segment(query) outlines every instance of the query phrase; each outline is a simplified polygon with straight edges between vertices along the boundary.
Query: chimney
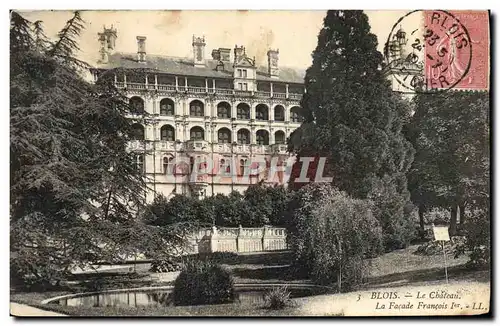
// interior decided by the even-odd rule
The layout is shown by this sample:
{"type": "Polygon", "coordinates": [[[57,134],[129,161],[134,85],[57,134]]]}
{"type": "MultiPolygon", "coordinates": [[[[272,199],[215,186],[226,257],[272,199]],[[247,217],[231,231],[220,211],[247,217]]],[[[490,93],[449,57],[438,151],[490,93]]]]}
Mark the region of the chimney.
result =
{"type": "Polygon", "coordinates": [[[193,40],[192,44],[193,48],[193,53],[194,59],[193,61],[195,66],[199,67],[203,67],[206,65],[205,60],[205,37],[197,37],[193,35],[193,40]]]}
{"type": "Polygon", "coordinates": [[[234,61],[235,63],[239,62],[239,61],[245,54],[245,48],[243,46],[239,47],[236,45],[235,44],[234,53],[234,61]]]}
{"type": "Polygon", "coordinates": [[[220,58],[221,61],[226,62],[230,62],[230,55],[231,49],[229,48],[219,48],[220,58]]]}
{"type": "Polygon", "coordinates": [[[140,62],[145,63],[146,61],[146,45],[145,40],[146,42],[146,37],[144,36],[138,36],[136,37],[138,46],[137,55],[137,61],[140,62]]]}
{"type": "Polygon", "coordinates": [[[217,60],[217,61],[221,60],[220,55],[220,51],[218,49],[214,49],[212,52],[212,56],[213,60],[217,60]]]}
{"type": "Polygon", "coordinates": [[[279,67],[278,63],[279,57],[279,49],[275,50],[271,49],[267,51],[268,61],[268,73],[271,78],[279,78],[279,67]]]}

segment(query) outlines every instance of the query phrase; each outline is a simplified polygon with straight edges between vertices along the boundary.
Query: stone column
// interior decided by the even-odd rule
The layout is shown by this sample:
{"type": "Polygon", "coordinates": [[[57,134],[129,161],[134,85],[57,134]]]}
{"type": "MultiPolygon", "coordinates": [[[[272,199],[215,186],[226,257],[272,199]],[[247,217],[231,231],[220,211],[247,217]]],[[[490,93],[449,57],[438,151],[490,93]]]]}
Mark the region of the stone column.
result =
{"type": "Polygon", "coordinates": [[[291,107],[285,107],[284,114],[285,112],[285,122],[290,122],[290,113],[291,107]]]}

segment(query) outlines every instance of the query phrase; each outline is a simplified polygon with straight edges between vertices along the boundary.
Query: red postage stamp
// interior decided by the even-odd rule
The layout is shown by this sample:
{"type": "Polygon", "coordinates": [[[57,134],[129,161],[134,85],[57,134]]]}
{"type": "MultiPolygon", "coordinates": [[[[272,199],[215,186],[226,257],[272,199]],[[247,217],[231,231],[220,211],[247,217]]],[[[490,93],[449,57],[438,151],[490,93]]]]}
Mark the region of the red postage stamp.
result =
{"type": "Polygon", "coordinates": [[[459,89],[488,90],[489,84],[489,16],[487,11],[452,11],[430,10],[424,12],[424,23],[423,36],[425,43],[425,59],[424,72],[427,89],[459,89]]]}

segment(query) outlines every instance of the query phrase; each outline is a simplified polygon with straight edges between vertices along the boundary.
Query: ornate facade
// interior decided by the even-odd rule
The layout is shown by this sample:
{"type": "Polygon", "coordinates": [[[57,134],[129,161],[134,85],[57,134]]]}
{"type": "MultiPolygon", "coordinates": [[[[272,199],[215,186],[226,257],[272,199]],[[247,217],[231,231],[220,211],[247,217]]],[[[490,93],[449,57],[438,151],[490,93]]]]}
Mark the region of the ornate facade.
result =
{"type": "Polygon", "coordinates": [[[135,54],[116,52],[115,47],[117,31],[112,27],[99,34],[100,47],[98,65],[92,71],[95,80],[105,71],[112,69],[116,86],[124,90],[129,99],[131,110],[129,117],[135,121],[135,140],[129,144],[129,149],[136,153],[137,167],[144,172],[151,189],[146,200],[151,201],[160,192],[168,198],[174,194],[186,194],[196,196],[210,196],[218,193],[227,194],[233,191],[244,191],[249,185],[262,181],[270,183],[284,183],[283,175],[280,171],[270,177],[269,164],[273,160],[283,167],[289,157],[286,148],[286,141],[293,130],[300,126],[299,105],[304,90],[303,73],[286,67],[279,67],[279,50],[268,50],[268,67],[257,66],[255,60],[247,55],[245,47],[236,45],[233,50],[226,48],[213,49],[211,59],[205,57],[205,38],[192,36],[193,58],[180,58],[147,54],[145,36],[137,36],[138,48],[135,54]]]}

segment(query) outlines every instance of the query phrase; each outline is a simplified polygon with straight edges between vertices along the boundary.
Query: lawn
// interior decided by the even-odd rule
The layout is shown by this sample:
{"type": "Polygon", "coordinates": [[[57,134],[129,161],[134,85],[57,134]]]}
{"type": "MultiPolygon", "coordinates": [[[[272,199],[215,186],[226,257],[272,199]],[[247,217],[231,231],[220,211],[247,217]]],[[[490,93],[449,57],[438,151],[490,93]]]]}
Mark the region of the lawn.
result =
{"type": "MultiPolygon", "coordinates": [[[[27,293],[11,293],[11,301],[17,302],[70,315],[85,316],[226,316],[230,315],[239,316],[283,316],[304,314],[304,304],[308,301],[314,302],[314,297],[294,299],[298,307],[277,311],[267,310],[259,306],[254,307],[242,306],[236,304],[205,306],[177,307],[95,307],[91,308],[60,306],[55,304],[43,305],[39,302],[45,299],[68,293],[97,290],[80,286],[63,292],[27,293]]],[[[367,290],[376,288],[418,286],[443,283],[445,278],[443,260],[442,255],[430,256],[424,256],[413,254],[418,246],[412,246],[406,249],[394,251],[371,260],[366,281],[358,290],[367,290]],[[397,265],[397,272],[393,269],[397,265]]],[[[289,264],[291,257],[290,252],[274,252],[276,253],[242,254],[222,262],[225,266],[233,271],[236,283],[284,283],[305,284],[310,282],[307,278],[295,276],[291,271],[289,264]]],[[[172,284],[172,282],[158,282],[142,269],[140,274],[129,275],[117,273],[107,273],[106,277],[94,275],[100,280],[99,288],[106,289],[127,288],[145,286],[155,286],[172,284]]],[[[489,282],[490,276],[489,271],[468,271],[464,265],[468,258],[464,256],[457,259],[448,256],[448,273],[450,282],[489,282]]],[[[342,313],[337,311],[330,314],[337,315],[342,313]]]]}

